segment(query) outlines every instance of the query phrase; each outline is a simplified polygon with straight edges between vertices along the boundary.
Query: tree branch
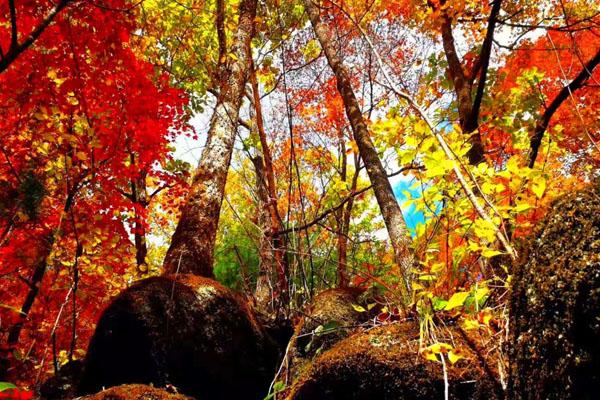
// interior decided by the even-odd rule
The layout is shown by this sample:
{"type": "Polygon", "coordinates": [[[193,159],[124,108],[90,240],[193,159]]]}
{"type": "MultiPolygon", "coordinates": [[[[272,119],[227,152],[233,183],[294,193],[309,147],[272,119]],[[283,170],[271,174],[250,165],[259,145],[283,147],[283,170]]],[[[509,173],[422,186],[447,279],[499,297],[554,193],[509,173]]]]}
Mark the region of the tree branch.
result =
{"type": "MultiPolygon", "coordinates": [[[[369,185],[359,190],[353,192],[335,206],[326,210],[320,214],[311,221],[300,226],[288,228],[278,231],[272,233],[272,236],[279,236],[293,232],[305,230],[317,224],[331,214],[341,209],[347,203],[355,198],[355,197],[360,195],[371,189],[373,185],[369,185]]],[[[412,164],[403,168],[393,173],[386,176],[392,177],[408,170],[421,170],[425,168],[420,165],[412,165],[412,164]]]]}
{"type": "Polygon", "coordinates": [[[16,10],[14,0],[9,0],[10,19],[11,27],[11,42],[9,51],[14,48],[18,47],[18,38],[17,25],[16,10]]]}
{"type": "Polygon", "coordinates": [[[530,140],[529,165],[530,169],[534,166],[544,134],[548,127],[551,119],[555,113],[565,100],[575,91],[581,88],[592,75],[593,71],[600,62],[600,48],[593,58],[586,64],[573,81],[563,88],[546,108],[544,113],[541,118],[537,123],[533,135],[530,140]]]}
{"type": "Polygon", "coordinates": [[[486,36],[483,42],[481,53],[478,62],[481,66],[481,70],[479,80],[477,86],[476,94],[471,112],[470,118],[476,126],[478,124],[480,108],[484,93],[489,65],[496,21],[501,8],[502,0],[495,0],[492,7],[489,18],[486,36]]]}
{"type": "MultiPolygon", "coordinates": [[[[55,18],[57,14],[69,4],[72,0],[60,0],[57,4],[37,27],[33,31],[26,39],[25,41],[20,44],[16,41],[16,19],[14,23],[12,27],[14,35],[12,39],[11,45],[8,51],[0,61],[0,73],[4,72],[17,58],[20,54],[30,47],[33,43],[43,32],[55,18]]],[[[12,16],[13,11],[11,9],[11,20],[12,16]]],[[[16,18],[16,12],[14,17],[16,18]]]]}

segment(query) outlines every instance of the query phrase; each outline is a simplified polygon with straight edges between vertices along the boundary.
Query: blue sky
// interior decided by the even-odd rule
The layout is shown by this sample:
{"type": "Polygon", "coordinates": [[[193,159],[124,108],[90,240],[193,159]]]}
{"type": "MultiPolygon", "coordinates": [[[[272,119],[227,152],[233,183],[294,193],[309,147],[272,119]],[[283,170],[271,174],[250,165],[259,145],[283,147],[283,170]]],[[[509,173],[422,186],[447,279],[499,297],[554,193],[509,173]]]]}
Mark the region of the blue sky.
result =
{"type": "Polygon", "coordinates": [[[421,193],[419,189],[411,189],[415,178],[396,181],[392,183],[393,189],[396,197],[399,203],[402,207],[402,211],[409,229],[413,231],[416,225],[425,221],[424,213],[417,211],[414,204],[407,207],[402,205],[406,199],[406,195],[402,192],[406,191],[410,192],[413,198],[420,197],[421,193]]]}

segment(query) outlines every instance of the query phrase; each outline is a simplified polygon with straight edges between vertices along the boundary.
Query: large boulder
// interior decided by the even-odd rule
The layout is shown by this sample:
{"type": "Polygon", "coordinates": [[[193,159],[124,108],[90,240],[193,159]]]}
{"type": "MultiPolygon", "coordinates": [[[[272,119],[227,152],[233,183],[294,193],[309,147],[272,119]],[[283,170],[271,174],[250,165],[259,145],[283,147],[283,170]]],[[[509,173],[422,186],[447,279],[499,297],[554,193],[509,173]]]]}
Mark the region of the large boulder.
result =
{"type": "Polygon", "coordinates": [[[359,292],[349,288],[327,289],[318,294],[304,311],[304,314],[296,326],[288,354],[290,362],[289,375],[296,377],[301,373],[306,364],[310,362],[315,356],[327,350],[358,328],[363,321],[364,315],[355,309],[359,292]]]}
{"type": "MultiPolygon", "coordinates": [[[[288,395],[287,400],[366,400],[370,399],[393,400],[401,399],[420,400],[443,399],[445,392],[444,368],[441,362],[429,361],[419,354],[419,325],[411,321],[386,325],[357,333],[343,340],[327,351],[317,357],[293,385],[288,395]]],[[[449,399],[501,399],[501,389],[495,380],[481,364],[480,357],[472,351],[468,344],[461,341],[461,336],[457,331],[444,333],[443,328],[437,337],[440,342],[454,343],[454,348],[459,349],[463,358],[452,364],[445,357],[449,399]]]]}
{"type": "Polygon", "coordinates": [[[103,390],[95,394],[82,397],[78,400],[193,400],[189,397],[174,393],[169,392],[163,389],[159,389],[151,386],[139,384],[127,384],[103,390]]]}
{"type": "Polygon", "coordinates": [[[127,383],[144,383],[159,386],[172,385],[182,393],[199,398],[222,399],[263,399],[278,363],[278,352],[276,346],[256,321],[251,311],[244,302],[230,291],[213,280],[190,275],[152,277],[139,282],[118,295],[106,309],[101,317],[89,346],[85,361],[83,375],[79,388],[80,393],[94,393],[102,388],[127,383]]]}
{"type": "Polygon", "coordinates": [[[567,195],[554,204],[528,244],[523,260],[515,269],[512,280],[512,288],[510,300],[510,338],[509,343],[510,361],[509,398],[514,399],[591,399],[600,396],[600,180],[584,190],[567,195]]]}

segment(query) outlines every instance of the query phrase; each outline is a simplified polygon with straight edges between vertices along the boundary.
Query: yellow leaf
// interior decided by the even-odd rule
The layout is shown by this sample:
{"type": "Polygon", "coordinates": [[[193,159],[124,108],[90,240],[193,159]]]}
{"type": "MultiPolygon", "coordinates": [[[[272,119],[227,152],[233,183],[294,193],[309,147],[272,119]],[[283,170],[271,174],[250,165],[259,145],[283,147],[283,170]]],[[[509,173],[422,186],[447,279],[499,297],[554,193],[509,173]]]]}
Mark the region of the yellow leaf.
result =
{"type": "Polygon", "coordinates": [[[430,351],[424,351],[423,354],[423,358],[424,356],[426,360],[438,362],[440,361],[435,354],[430,351]]]}
{"type": "Polygon", "coordinates": [[[458,292],[453,294],[451,298],[449,299],[447,304],[445,308],[445,310],[451,310],[457,307],[458,307],[462,306],[469,295],[469,292],[458,292]]]}
{"type": "Polygon", "coordinates": [[[454,349],[448,352],[448,358],[451,363],[452,364],[456,363],[456,362],[464,357],[461,353],[460,349],[454,349]]]}
{"type": "Polygon", "coordinates": [[[483,288],[478,288],[475,292],[475,300],[478,301],[479,301],[485,296],[489,293],[489,289],[486,287],[481,287],[483,288]]]}
{"type": "Polygon", "coordinates": [[[498,255],[503,254],[501,251],[485,248],[481,253],[483,257],[490,258],[498,255]]]}
{"type": "Polygon", "coordinates": [[[439,362],[438,358],[437,358],[436,354],[433,353],[428,351],[424,351],[423,354],[426,360],[437,362],[439,362]]]}
{"type": "Polygon", "coordinates": [[[425,350],[431,352],[435,354],[442,353],[446,353],[451,350],[453,349],[453,347],[447,343],[437,342],[427,347],[425,350]]]}
{"type": "Polygon", "coordinates": [[[314,59],[320,55],[321,49],[319,45],[317,40],[313,39],[306,44],[306,46],[302,49],[303,55],[306,61],[310,61],[314,59]]]}
{"type": "Polygon", "coordinates": [[[544,178],[540,178],[534,182],[532,186],[532,190],[538,199],[540,199],[543,197],[546,187],[546,181],[544,178]]]}
{"type": "Polygon", "coordinates": [[[466,330],[469,330],[478,329],[480,324],[479,323],[477,320],[471,319],[466,319],[463,324],[463,328],[466,330]]]}
{"type": "Polygon", "coordinates": [[[360,312],[366,312],[367,310],[363,307],[359,305],[355,304],[352,304],[352,308],[353,307],[355,311],[360,312]]]}

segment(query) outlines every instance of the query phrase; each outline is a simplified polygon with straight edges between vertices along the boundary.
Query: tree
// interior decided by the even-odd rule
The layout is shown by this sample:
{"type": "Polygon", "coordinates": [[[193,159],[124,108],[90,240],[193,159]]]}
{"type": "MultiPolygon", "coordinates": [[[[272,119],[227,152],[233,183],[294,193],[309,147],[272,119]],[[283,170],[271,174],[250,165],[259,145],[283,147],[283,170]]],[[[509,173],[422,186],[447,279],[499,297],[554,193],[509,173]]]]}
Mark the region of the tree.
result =
{"type": "Polygon", "coordinates": [[[195,173],[187,200],[182,210],[180,220],[173,235],[171,245],[165,259],[165,269],[171,272],[190,273],[211,277],[214,257],[214,248],[221,205],[237,128],[239,111],[251,62],[251,40],[255,31],[256,0],[243,0],[239,6],[239,17],[237,29],[234,38],[234,44],[229,52],[221,46],[222,56],[218,73],[219,92],[215,109],[212,117],[206,145],[195,173]]]}
{"type": "MultiPolygon", "coordinates": [[[[409,272],[412,262],[410,246],[405,222],[386,174],[369,134],[367,126],[354,93],[348,72],[336,51],[332,40],[332,36],[326,24],[321,21],[319,8],[310,0],[305,0],[304,4],[318,39],[337,80],[338,90],[343,100],[347,117],[350,122],[359,151],[372,184],[390,239],[396,257],[396,261],[401,268],[403,276],[403,281],[407,282],[409,272]]],[[[403,295],[406,301],[408,294],[408,286],[404,286],[403,295]]]]}
{"type": "MultiPolygon", "coordinates": [[[[143,216],[133,217],[136,204],[120,194],[134,181],[145,175],[159,181],[167,175],[156,168],[156,163],[166,162],[170,137],[185,128],[185,94],[169,85],[169,81],[135,53],[130,34],[135,25],[135,15],[113,10],[98,9],[89,2],[76,9],[66,8],[45,30],[0,76],[3,142],[0,181],[7,190],[0,212],[0,223],[4,234],[0,246],[3,293],[0,302],[4,305],[2,318],[9,327],[2,332],[6,339],[2,357],[9,358],[11,374],[27,376],[32,373],[15,369],[14,358],[24,357],[20,366],[41,361],[51,340],[57,350],[66,351],[66,358],[73,359],[93,330],[92,321],[100,305],[82,299],[109,295],[118,281],[128,271],[131,246],[127,229],[143,222],[143,216]],[[112,283],[104,279],[107,271],[116,274],[112,283]],[[59,332],[60,325],[68,328],[59,332]]],[[[17,25],[25,32],[38,21],[29,17],[37,6],[30,5],[17,12],[17,25]]],[[[126,7],[122,1],[115,1],[110,8],[121,10],[126,7]]]]}

